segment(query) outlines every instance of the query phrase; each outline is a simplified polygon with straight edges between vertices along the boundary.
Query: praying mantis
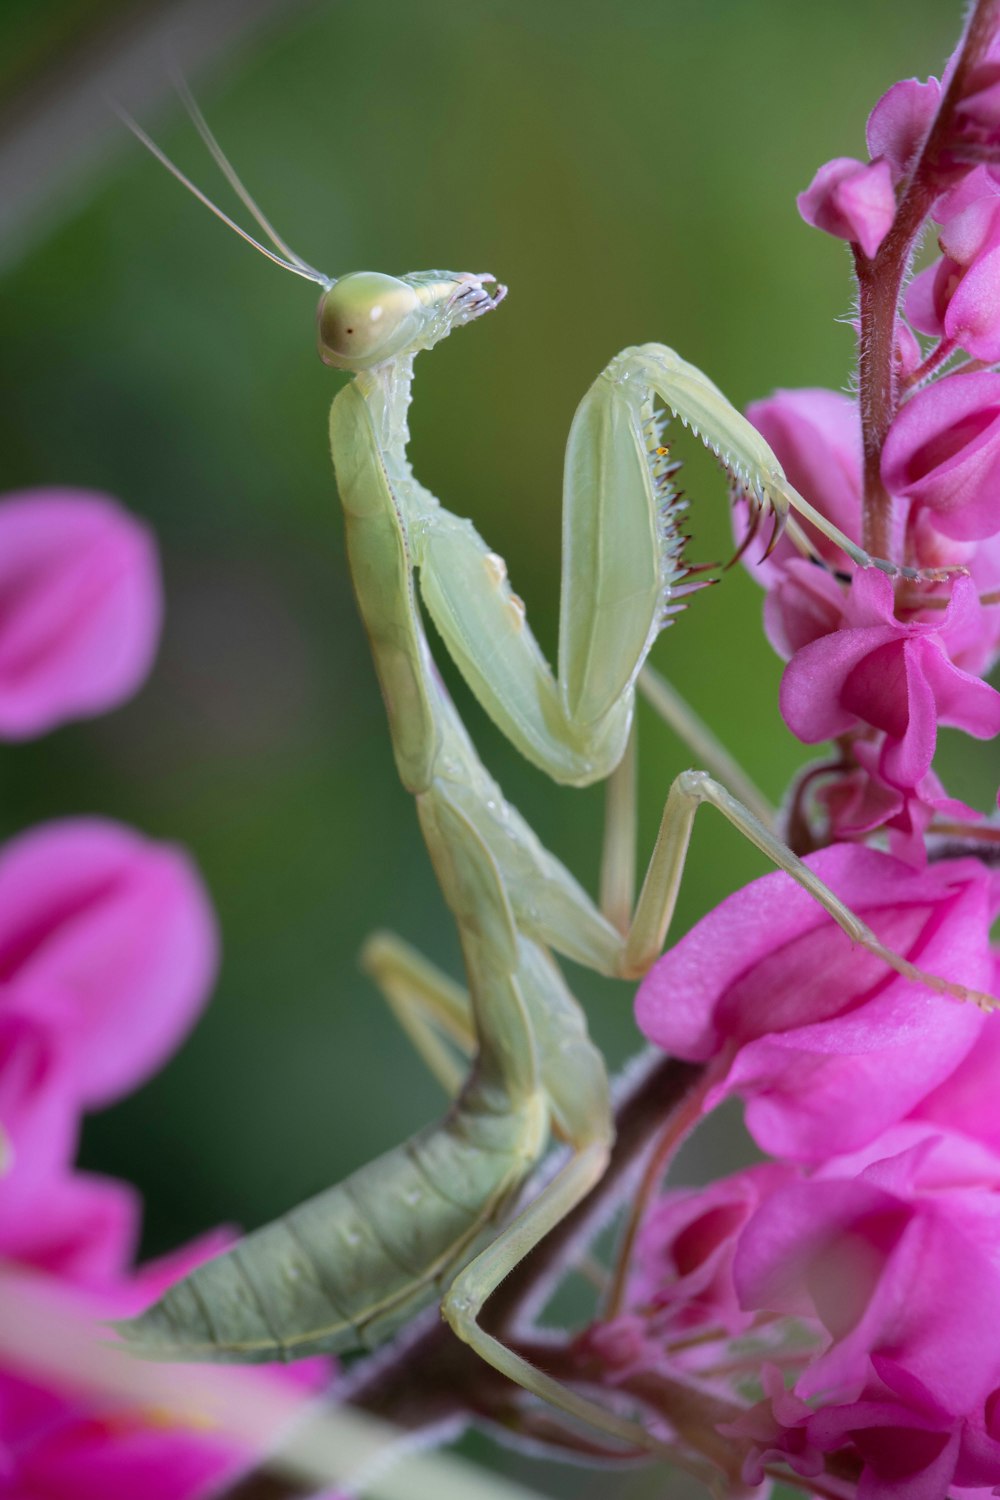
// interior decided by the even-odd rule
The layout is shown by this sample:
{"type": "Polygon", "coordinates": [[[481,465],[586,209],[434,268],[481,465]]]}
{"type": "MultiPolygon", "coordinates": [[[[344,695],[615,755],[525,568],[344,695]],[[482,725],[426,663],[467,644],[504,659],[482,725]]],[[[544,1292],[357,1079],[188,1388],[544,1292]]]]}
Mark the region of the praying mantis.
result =
{"type": "Polygon", "coordinates": [[[851,938],[906,976],[961,999],[982,998],[893,954],[778,838],[766,823],[707,771],[686,771],[673,780],[638,901],[630,908],[634,799],[631,752],[636,691],[652,643],[691,590],[663,420],[677,419],[716,455],[738,489],[811,555],[793,511],[836,543],[856,565],[923,578],[865,554],[795,492],[767,444],[703,373],[663,344],[645,344],[616,354],[585,394],[570,428],[565,465],[558,668],[550,670],[497,553],[418,481],[409,462],[407,421],[416,355],[499,307],[507,290],[486,273],[431,271],[394,276],[366,271],[327,278],[290,249],[247,193],[192,100],[191,115],[212,155],[273,248],[252,237],[219,209],[129,120],[140,140],[202,202],[271,260],[321,287],[317,332],[322,361],[352,377],[331,405],[330,439],[356,601],[369,639],[401,782],[413,796],[431,863],[458,930],[466,973],[464,990],[398,937],[381,933],[368,940],[361,959],[452,1099],[444,1118],[194,1271],[141,1316],[116,1326],[131,1348],[151,1358],[263,1361],[377,1346],[435,1298],[455,1334],[514,1383],[630,1447],[656,1447],[646,1428],[550,1377],[480,1326],[480,1310],[505,1275],[586,1196],[605,1170],[613,1136],[606,1068],[553,954],[620,980],[642,976],[664,948],[697,809],[707,802],[810,893],[851,938]],[[609,805],[600,902],[595,903],[510,804],[479,758],[435,667],[423,621],[428,615],[465,682],[509,740],[553,781],[576,787],[607,780],[609,805]],[[526,1203],[519,1196],[554,1135],[568,1148],[554,1176],[526,1203]]]}

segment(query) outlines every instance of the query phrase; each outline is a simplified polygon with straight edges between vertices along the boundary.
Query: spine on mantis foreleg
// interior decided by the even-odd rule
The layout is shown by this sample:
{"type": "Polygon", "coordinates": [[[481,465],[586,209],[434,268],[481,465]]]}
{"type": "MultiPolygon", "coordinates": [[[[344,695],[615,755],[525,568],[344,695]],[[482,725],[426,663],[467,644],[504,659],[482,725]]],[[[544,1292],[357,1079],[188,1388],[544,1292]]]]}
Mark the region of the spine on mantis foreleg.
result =
{"type": "Polygon", "coordinates": [[[665,345],[653,343],[627,349],[617,358],[639,378],[650,385],[674,416],[687,426],[720,461],[744,494],[756,505],[770,509],[776,521],[775,540],[787,523],[791,539],[815,562],[821,561],[798,526],[788,520],[790,510],[811,524],[861,568],[875,567],[891,576],[922,582],[937,582],[948,578],[956,569],[915,570],[868,554],[795,490],[767,442],[703,372],[665,345]]]}

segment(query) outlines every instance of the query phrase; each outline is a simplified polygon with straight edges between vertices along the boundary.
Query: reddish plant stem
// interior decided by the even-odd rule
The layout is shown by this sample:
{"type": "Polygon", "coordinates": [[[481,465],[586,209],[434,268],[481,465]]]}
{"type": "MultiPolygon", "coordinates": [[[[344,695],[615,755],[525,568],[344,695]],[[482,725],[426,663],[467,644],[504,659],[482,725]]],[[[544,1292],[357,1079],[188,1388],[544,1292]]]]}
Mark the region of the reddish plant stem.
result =
{"type": "Polygon", "coordinates": [[[902,393],[907,394],[922,383],[953,355],[957,347],[957,339],[946,339],[940,341],[921,364],[901,384],[902,393]]]}
{"type": "Polygon", "coordinates": [[[955,110],[966,91],[970,75],[983,58],[1000,21],[1000,0],[976,0],[954,71],[901,199],[892,225],[874,257],[868,259],[857,245],[853,246],[859,290],[860,327],[859,346],[859,392],[864,456],[863,547],[874,555],[889,557],[892,544],[892,507],[881,478],[881,457],[885,439],[899,402],[898,375],[895,360],[896,321],[903,278],[920,228],[941,186],[940,176],[948,141],[953,132],[955,110]]]}
{"type": "Polygon", "coordinates": [[[618,1316],[624,1304],[628,1277],[632,1264],[636,1239],[650,1201],[658,1189],[670,1163],[701,1118],[706,1096],[724,1070],[720,1064],[706,1069],[699,1080],[669,1117],[642,1172],[642,1176],[633,1197],[627,1221],[616,1252],[614,1273],[602,1317],[609,1320],[618,1316]]]}

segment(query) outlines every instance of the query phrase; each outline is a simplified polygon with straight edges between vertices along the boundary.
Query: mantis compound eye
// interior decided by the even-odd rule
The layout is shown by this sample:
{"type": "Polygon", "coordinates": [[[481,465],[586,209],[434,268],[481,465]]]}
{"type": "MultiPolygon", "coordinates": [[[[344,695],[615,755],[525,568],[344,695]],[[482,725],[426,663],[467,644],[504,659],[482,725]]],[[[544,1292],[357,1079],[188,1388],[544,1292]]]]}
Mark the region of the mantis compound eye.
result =
{"type": "Polygon", "coordinates": [[[324,363],[343,369],[364,370],[392,357],[407,345],[419,327],[421,302],[413,288],[397,278],[377,272],[360,272],[348,275],[336,282],[321,298],[318,311],[319,352],[324,363]]]}

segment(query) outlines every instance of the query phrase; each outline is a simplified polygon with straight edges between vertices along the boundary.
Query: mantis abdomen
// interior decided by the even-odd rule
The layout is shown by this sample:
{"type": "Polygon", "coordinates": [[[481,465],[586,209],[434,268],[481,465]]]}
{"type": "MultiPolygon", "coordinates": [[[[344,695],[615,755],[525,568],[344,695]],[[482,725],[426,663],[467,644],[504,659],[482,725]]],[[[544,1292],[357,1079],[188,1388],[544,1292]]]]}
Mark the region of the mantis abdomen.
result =
{"type": "Polygon", "coordinates": [[[248,1237],[228,1253],[201,1266],[171,1290],[142,1317],[142,1352],[160,1358],[261,1362],[375,1346],[430,1301],[472,1255],[485,1231],[488,1238],[544,1143],[545,1121],[541,1112],[534,1131],[526,1132],[524,1116],[487,1108],[475,1081],[441,1123],[430,1127],[248,1237]],[[490,1182],[485,1180],[487,1162],[493,1166],[490,1182]]]}

